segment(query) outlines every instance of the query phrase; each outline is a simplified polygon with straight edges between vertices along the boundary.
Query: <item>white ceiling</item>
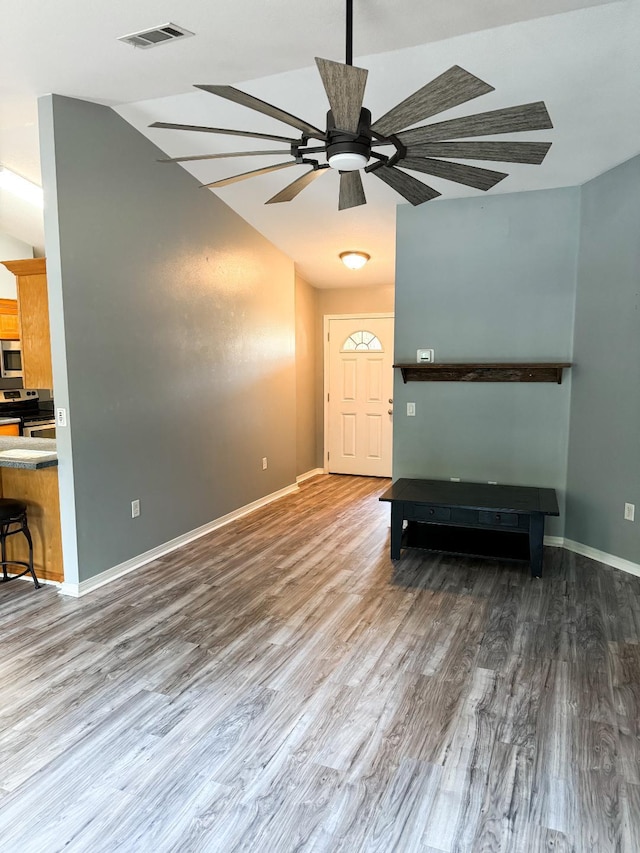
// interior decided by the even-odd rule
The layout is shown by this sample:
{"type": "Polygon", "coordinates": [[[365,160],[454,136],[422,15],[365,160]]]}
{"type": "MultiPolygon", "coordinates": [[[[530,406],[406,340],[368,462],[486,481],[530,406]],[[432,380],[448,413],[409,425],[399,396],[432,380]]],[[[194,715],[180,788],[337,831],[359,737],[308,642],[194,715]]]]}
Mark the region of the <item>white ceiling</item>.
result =
{"type": "MultiPolygon", "coordinates": [[[[344,1],[326,0],[323,4],[240,0],[225,5],[195,0],[186,5],[167,0],[92,2],[58,0],[53,5],[29,0],[10,5],[4,0],[0,62],[0,162],[34,181],[39,182],[36,96],[51,92],[109,104],[170,156],[277,147],[273,143],[146,128],[157,120],[290,134],[291,129],[264,116],[191,88],[193,83],[232,83],[323,128],[327,103],[312,57],[344,60],[344,1]],[[118,36],[172,21],[195,32],[197,37],[147,50],[136,50],[116,41],[118,36]]],[[[513,138],[551,140],[554,144],[543,166],[507,166],[510,176],[490,192],[508,192],[579,184],[640,152],[640,0],[484,0],[404,0],[355,0],[354,62],[370,70],[365,103],[375,117],[453,64],[459,64],[497,88],[495,92],[446,113],[446,118],[544,99],[554,122],[554,130],[519,135],[513,138]]],[[[337,212],[337,175],[332,172],[317,180],[290,204],[263,206],[263,202],[303,171],[301,166],[218,189],[218,195],[294,259],[304,277],[319,287],[390,284],[394,276],[395,209],[400,197],[371,175],[364,177],[367,206],[337,212]],[[371,253],[372,261],[357,274],[343,269],[336,255],[345,248],[361,248],[371,253]]],[[[41,217],[0,193],[0,229],[41,248],[43,244],[41,217]]],[[[190,170],[199,180],[208,181],[275,162],[280,158],[261,157],[190,164],[190,170]]],[[[460,185],[428,179],[447,198],[480,193],[460,185]]]]}

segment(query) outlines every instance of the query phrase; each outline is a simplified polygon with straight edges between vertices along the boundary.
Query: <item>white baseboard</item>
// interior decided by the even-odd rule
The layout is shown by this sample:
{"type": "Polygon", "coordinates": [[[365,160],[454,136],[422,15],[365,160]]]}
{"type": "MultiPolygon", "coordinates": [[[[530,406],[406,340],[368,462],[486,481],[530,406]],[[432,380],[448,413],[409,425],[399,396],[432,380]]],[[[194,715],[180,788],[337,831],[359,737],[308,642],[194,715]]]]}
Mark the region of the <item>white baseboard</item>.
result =
{"type": "Polygon", "coordinates": [[[59,589],[60,594],[78,598],[123,576],[187,544],[256,510],[298,490],[296,483],[261,498],[236,510],[169,541],[118,565],[104,571],[92,578],[76,583],[62,582],[59,589]]]}
{"type": "MultiPolygon", "coordinates": [[[[98,575],[76,584],[74,583],[40,580],[40,583],[59,587],[60,594],[78,598],[163,556],[278,499],[297,491],[299,483],[325,472],[320,467],[296,477],[297,483],[270,494],[142,554],[130,560],[106,570],[98,575]]],[[[568,539],[556,536],[544,536],[544,544],[551,547],[563,547],[570,551],[612,567],[640,577],[640,564],[635,563],[568,539]]],[[[22,580],[33,581],[26,575],[22,580]]]]}
{"type": "Polygon", "coordinates": [[[570,551],[589,558],[595,561],[600,562],[612,567],[640,577],[640,564],[621,558],[582,544],[569,539],[563,539],[563,547],[570,551]]]}
{"type": "Polygon", "coordinates": [[[640,577],[640,564],[635,563],[619,557],[572,540],[561,537],[551,536],[544,536],[544,544],[553,547],[562,547],[569,551],[591,559],[595,561],[640,577]]]}
{"type": "Polygon", "coordinates": [[[316,468],[306,472],[306,473],[296,476],[296,481],[298,484],[316,476],[326,473],[323,468],[316,468]]]}

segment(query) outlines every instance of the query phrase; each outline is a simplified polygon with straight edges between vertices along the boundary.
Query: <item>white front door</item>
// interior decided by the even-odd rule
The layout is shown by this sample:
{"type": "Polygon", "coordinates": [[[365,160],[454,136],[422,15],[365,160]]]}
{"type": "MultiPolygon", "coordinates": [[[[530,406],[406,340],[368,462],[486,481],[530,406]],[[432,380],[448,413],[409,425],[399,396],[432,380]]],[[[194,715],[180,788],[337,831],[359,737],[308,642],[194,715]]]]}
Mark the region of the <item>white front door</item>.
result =
{"type": "Polygon", "coordinates": [[[375,318],[341,319],[328,319],[328,410],[327,425],[328,471],[334,473],[387,477],[391,477],[392,457],[393,328],[393,316],[375,318]]]}

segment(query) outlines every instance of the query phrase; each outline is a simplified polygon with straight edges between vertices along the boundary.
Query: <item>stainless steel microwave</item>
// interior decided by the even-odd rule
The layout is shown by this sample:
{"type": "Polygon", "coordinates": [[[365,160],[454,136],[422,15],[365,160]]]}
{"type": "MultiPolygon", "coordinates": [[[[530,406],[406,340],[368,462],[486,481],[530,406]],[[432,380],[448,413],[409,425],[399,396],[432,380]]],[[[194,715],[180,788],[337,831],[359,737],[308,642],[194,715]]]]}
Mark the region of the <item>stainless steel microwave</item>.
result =
{"type": "Polygon", "coordinates": [[[23,378],[22,352],[20,341],[6,340],[0,340],[0,378],[23,378]]]}

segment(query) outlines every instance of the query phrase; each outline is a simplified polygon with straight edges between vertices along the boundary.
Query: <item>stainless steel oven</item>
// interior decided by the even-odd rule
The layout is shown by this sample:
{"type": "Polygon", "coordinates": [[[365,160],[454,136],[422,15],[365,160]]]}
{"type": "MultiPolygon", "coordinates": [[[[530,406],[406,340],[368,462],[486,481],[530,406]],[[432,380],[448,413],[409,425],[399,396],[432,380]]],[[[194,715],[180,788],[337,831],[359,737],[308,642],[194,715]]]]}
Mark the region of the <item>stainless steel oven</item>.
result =
{"type": "Polygon", "coordinates": [[[37,389],[1,389],[0,394],[0,417],[20,418],[21,427],[20,432],[23,436],[38,438],[55,438],[55,421],[53,400],[40,401],[40,397],[37,389]]]}
{"type": "Polygon", "coordinates": [[[0,377],[5,378],[23,378],[22,353],[20,341],[0,340],[0,377]]]}
{"type": "Polygon", "coordinates": [[[23,435],[28,437],[44,439],[45,438],[51,438],[55,439],[56,435],[55,426],[55,420],[52,419],[47,421],[33,421],[25,420],[23,427],[23,435]]]}

